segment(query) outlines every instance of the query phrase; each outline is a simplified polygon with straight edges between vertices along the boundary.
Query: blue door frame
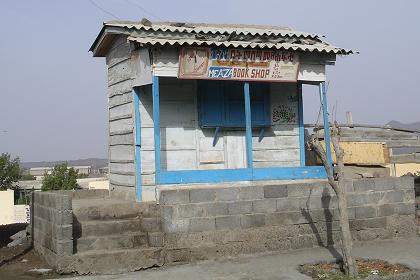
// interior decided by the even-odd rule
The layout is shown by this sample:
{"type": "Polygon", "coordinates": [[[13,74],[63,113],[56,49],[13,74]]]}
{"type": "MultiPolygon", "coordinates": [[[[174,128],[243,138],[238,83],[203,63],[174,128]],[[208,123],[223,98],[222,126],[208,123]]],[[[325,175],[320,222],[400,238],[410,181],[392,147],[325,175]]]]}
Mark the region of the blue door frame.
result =
{"type": "MultiPolygon", "coordinates": [[[[187,170],[167,171],[161,169],[160,117],[159,90],[159,77],[154,75],[152,84],[153,106],[154,134],[155,158],[155,185],[168,184],[201,183],[239,181],[269,180],[282,179],[314,179],[327,178],[324,166],[305,166],[305,146],[303,116],[302,85],[298,83],[298,95],[299,105],[298,109],[299,119],[300,164],[300,167],[257,168],[253,168],[252,143],[251,110],[250,101],[250,89],[248,81],[244,83],[244,90],[246,130],[246,142],[247,168],[235,169],[205,170],[187,170]]],[[[136,152],[136,187],[137,199],[141,201],[141,180],[140,157],[141,142],[139,100],[140,93],[139,90],[133,90],[134,104],[135,108],[136,152]]],[[[323,110],[325,133],[325,137],[328,159],[331,164],[330,134],[329,131],[327,100],[324,81],[319,86],[320,97],[323,110]]]]}

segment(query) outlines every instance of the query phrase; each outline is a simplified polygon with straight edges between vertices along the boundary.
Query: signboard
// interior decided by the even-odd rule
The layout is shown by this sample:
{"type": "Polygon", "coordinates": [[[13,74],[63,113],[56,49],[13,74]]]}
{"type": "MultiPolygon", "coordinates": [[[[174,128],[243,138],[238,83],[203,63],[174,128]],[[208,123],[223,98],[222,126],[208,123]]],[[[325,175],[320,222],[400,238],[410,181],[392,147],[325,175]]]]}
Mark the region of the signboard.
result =
{"type": "Polygon", "coordinates": [[[295,52],[276,50],[245,49],[184,47],[181,50],[179,60],[179,78],[184,79],[215,79],[253,81],[292,82],[296,82],[297,80],[299,65],[299,54],[295,52]]]}

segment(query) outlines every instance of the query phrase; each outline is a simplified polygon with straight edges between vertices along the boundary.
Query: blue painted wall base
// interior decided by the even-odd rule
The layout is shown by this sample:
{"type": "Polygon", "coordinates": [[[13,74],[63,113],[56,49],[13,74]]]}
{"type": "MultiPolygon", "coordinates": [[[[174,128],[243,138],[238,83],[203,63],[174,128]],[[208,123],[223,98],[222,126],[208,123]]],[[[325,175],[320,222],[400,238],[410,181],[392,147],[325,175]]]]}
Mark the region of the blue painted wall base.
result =
{"type": "Polygon", "coordinates": [[[256,168],[252,169],[248,168],[238,169],[203,170],[191,170],[169,171],[160,171],[157,175],[157,184],[175,184],[198,183],[207,183],[211,182],[216,183],[224,182],[245,181],[276,180],[286,180],[309,179],[322,179],[328,177],[323,166],[307,166],[305,167],[292,167],[270,168],[256,168]]]}

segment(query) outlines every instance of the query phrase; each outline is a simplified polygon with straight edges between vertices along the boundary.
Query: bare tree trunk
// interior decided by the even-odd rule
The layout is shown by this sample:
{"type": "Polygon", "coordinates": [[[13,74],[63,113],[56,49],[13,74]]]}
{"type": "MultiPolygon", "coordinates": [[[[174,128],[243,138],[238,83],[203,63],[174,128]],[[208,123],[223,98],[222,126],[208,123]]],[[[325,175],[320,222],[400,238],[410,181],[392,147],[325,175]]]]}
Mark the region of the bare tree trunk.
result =
{"type": "Polygon", "coordinates": [[[336,172],[335,176],[332,168],[328,163],[327,154],[317,138],[313,135],[309,141],[309,145],[316,153],[320,158],[326,170],[328,178],[328,182],[336,194],[338,202],[338,207],[340,218],[340,225],[342,236],[342,250],[344,267],[346,275],[352,277],[357,276],[357,267],[352,254],[352,247],[353,247],[351,234],[349,225],[349,221],[347,207],[347,197],[346,188],[344,180],[344,152],[339,145],[339,136],[340,132],[337,124],[335,124],[332,130],[331,137],[337,161],[336,172]]]}

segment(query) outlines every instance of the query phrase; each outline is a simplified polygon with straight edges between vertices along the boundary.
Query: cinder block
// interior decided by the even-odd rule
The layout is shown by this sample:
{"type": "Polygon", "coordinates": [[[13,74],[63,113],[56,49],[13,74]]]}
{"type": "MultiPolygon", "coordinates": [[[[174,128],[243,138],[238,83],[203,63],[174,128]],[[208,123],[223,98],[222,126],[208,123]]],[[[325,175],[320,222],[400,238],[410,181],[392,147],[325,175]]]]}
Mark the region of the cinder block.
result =
{"type": "Polygon", "coordinates": [[[195,204],[189,203],[191,204],[179,204],[174,206],[174,208],[175,218],[179,218],[183,219],[185,218],[202,217],[206,215],[205,210],[202,204],[195,204]]]}
{"type": "Polygon", "coordinates": [[[260,199],[264,198],[264,190],[262,186],[252,186],[248,187],[240,187],[239,190],[239,199],[242,200],[251,200],[260,199]]]}
{"type": "Polygon", "coordinates": [[[388,191],[383,194],[383,198],[381,200],[382,203],[400,203],[404,201],[404,191],[400,191],[388,191]]]}
{"type": "Polygon", "coordinates": [[[238,201],[234,202],[231,202],[227,204],[228,208],[228,214],[234,215],[237,214],[243,214],[252,213],[252,201],[238,201]]]}
{"type": "Polygon", "coordinates": [[[277,200],[275,199],[262,199],[260,200],[256,200],[252,201],[253,213],[265,213],[276,212],[277,208],[277,200]]]}
{"type": "Polygon", "coordinates": [[[192,203],[207,202],[211,202],[215,201],[216,197],[216,191],[213,189],[191,189],[190,192],[190,202],[192,203]]]}
{"type": "Polygon", "coordinates": [[[353,180],[351,179],[344,179],[344,185],[346,189],[347,194],[348,193],[351,193],[355,191],[353,183],[353,180]]]}
{"type": "Polygon", "coordinates": [[[55,253],[58,255],[65,256],[69,256],[73,254],[73,240],[68,240],[70,241],[60,241],[56,242],[55,247],[55,253]]]}
{"type": "Polygon", "coordinates": [[[290,224],[289,213],[287,212],[278,212],[274,213],[270,213],[266,214],[265,221],[266,225],[275,226],[287,225],[290,224]]]}
{"type": "Polygon", "coordinates": [[[395,182],[395,189],[397,190],[410,189],[414,189],[414,178],[410,176],[401,176],[403,177],[394,178],[395,182]]]}
{"type": "Polygon", "coordinates": [[[378,201],[381,195],[382,194],[378,193],[372,192],[374,193],[349,193],[347,196],[347,203],[348,207],[361,206],[373,204],[377,204],[378,201]]]}
{"type": "Polygon", "coordinates": [[[361,219],[372,218],[377,216],[377,211],[376,207],[368,206],[364,206],[360,207],[355,207],[355,218],[357,219],[361,219]]]}
{"type": "Polygon", "coordinates": [[[189,203],[189,190],[181,189],[177,189],[179,190],[161,190],[159,199],[159,203],[162,205],[186,204],[189,203]]]}
{"type": "Polygon", "coordinates": [[[284,211],[296,211],[300,209],[301,207],[301,203],[300,198],[296,197],[289,197],[287,198],[281,198],[276,200],[276,205],[277,211],[283,212],[284,211]]]}
{"type": "Polygon", "coordinates": [[[150,232],[147,234],[148,238],[148,245],[151,247],[163,247],[164,245],[164,239],[165,241],[164,235],[165,237],[164,233],[160,232],[150,232]]]}
{"type": "Polygon", "coordinates": [[[173,206],[167,206],[165,205],[160,208],[160,213],[162,220],[166,222],[170,222],[173,218],[177,218],[176,215],[177,215],[177,211],[174,210],[175,207],[173,206]]]}
{"type": "Polygon", "coordinates": [[[350,229],[353,230],[358,230],[372,228],[386,228],[387,224],[387,219],[384,217],[378,217],[374,218],[362,219],[350,220],[350,229]]]}
{"type": "Polygon", "coordinates": [[[383,178],[377,178],[373,179],[375,183],[375,190],[378,191],[384,191],[393,190],[395,187],[395,178],[391,177],[385,177],[383,178]]]}
{"type": "Polygon", "coordinates": [[[171,249],[167,250],[165,258],[165,263],[178,263],[189,262],[191,258],[191,254],[189,249],[185,248],[181,248],[183,249],[171,249]]]}
{"type": "Polygon", "coordinates": [[[288,197],[300,197],[307,198],[311,194],[312,190],[309,185],[310,184],[292,184],[288,186],[287,185],[288,197]]]}
{"type": "Polygon", "coordinates": [[[415,214],[415,204],[413,203],[399,203],[394,205],[395,213],[401,215],[411,215],[415,214]]]}
{"type": "Polygon", "coordinates": [[[194,218],[190,219],[189,226],[189,231],[191,232],[195,232],[208,231],[215,230],[216,228],[215,222],[215,218],[205,217],[207,218],[194,218]]]}
{"type": "Polygon", "coordinates": [[[216,216],[227,215],[228,213],[228,204],[225,202],[216,202],[212,203],[205,203],[203,206],[205,215],[208,216],[216,216]]]}
{"type": "Polygon", "coordinates": [[[415,193],[414,189],[404,189],[406,190],[402,190],[403,194],[403,202],[406,203],[414,203],[415,201],[415,193]]]}
{"type": "Polygon", "coordinates": [[[361,179],[353,180],[353,185],[355,193],[356,192],[365,192],[375,190],[375,180],[371,178],[367,178],[365,179],[361,179]]]}
{"type": "Polygon", "coordinates": [[[162,225],[163,231],[168,233],[187,232],[189,229],[189,219],[174,219],[167,221],[163,221],[162,225]]]}
{"type": "Polygon", "coordinates": [[[265,214],[248,214],[244,215],[241,215],[240,219],[240,223],[242,228],[252,228],[265,226],[266,222],[265,221],[265,214]]]}
{"type": "Polygon", "coordinates": [[[264,198],[283,198],[288,196],[288,188],[291,188],[291,186],[283,185],[278,186],[276,185],[267,185],[269,186],[264,186],[264,198]]]}
{"type": "Polygon", "coordinates": [[[216,194],[215,200],[218,201],[235,201],[239,199],[239,188],[235,187],[228,187],[230,188],[225,188],[215,189],[215,196],[216,194]]]}
{"type": "Polygon", "coordinates": [[[73,236],[73,226],[71,225],[54,225],[51,237],[56,239],[59,240],[72,240],[73,236]]]}
{"type": "Polygon", "coordinates": [[[141,220],[141,227],[144,232],[159,232],[161,229],[161,223],[159,218],[155,217],[142,217],[141,220]]]}
{"type": "Polygon", "coordinates": [[[378,205],[377,212],[377,216],[379,217],[383,217],[390,216],[394,214],[395,214],[395,209],[394,205],[396,204],[385,204],[381,205],[378,205]]]}
{"type": "Polygon", "coordinates": [[[241,225],[241,220],[239,216],[235,215],[236,216],[220,216],[215,218],[216,228],[218,230],[228,229],[239,228],[241,225]]]}

